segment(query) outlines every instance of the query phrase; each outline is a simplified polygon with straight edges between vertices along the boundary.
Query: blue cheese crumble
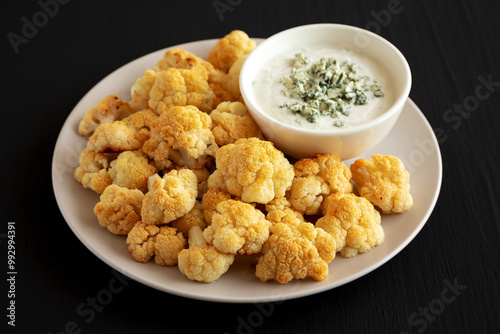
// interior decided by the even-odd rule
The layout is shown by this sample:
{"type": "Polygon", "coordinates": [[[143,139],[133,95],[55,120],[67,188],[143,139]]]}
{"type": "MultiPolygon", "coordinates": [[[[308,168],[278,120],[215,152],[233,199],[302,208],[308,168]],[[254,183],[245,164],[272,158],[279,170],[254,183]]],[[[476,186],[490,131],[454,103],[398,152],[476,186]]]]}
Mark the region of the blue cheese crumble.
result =
{"type": "MultiPolygon", "coordinates": [[[[283,88],[281,92],[287,97],[297,100],[296,102],[285,102],[280,104],[279,108],[286,108],[293,114],[301,117],[312,123],[318,122],[321,115],[339,119],[340,115],[350,116],[352,106],[368,104],[371,97],[382,98],[384,94],[380,85],[375,81],[371,82],[368,76],[360,74],[360,66],[348,60],[341,63],[334,57],[323,57],[317,62],[311,64],[311,58],[300,52],[295,55],[290,74],[286,74],[279,80],[283,88]]],[[[340,120],[336,120],[332,124],[337,127],[343,127],[345,123],[340,120]]]]}

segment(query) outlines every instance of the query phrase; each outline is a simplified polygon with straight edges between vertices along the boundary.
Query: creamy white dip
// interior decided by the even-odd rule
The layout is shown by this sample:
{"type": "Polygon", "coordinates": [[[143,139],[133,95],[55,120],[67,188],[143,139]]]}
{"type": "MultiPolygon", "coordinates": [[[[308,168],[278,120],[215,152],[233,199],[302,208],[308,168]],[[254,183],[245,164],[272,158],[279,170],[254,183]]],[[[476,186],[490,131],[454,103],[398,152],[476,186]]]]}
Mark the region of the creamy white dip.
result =
{"type": "Polygon", "coordinates": [[[255,79],[252,84],[255,96],[260,107],[271,117],[291,126],[307,129],[330,130],[339,129],[333,125],[337,121],[343,122],[343,129],[365,123],[376,118],[386,111],[394,102],[394,96],[387,71],[379,63],[368,56],[345,49],[335,48],[329,46],[311,49],[304,48],[281,54],[280,56],[270,59],[260,72],[256,74],[255,79]],[[288,108],[279,108],[284,102],[293,103],[299,99],[287,97],[281,92],[284,88],[280,81],[285,74],[290,74],[296,53],[302,53],[311,59],[311,64],[317,62],[323,57],[334,57],[340,62],[349,61],[358,65],[360,75],[365,75],[369,77],[371,82],[376,81],[381,87],[384,97],[374,97],[372,92],[368,92],[369,102],[363,105],[351,105],[349,116],[339,115],[337,119],[330,116],[321,116],[317,122],[311,123],[299,115],[294,115],[288,108]]]}

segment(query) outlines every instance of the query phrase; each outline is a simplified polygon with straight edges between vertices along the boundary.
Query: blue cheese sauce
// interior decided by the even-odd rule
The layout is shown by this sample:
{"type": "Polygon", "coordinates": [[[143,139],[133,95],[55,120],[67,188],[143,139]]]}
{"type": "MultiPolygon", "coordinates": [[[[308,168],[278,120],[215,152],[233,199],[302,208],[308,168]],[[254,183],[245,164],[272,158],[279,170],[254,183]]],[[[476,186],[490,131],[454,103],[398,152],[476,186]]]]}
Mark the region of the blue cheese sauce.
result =
{"type": "Polygon", "coordinates": [[[302,49],[290,54],[281,55],[270,60],[257,76],[253,84],[254,91],[261,107],[268,115],[284,123],[295,127],[326,130],[338,127],[350,127],[365,123],[379,116],[391,106],[394,100],[387,72],[378,62],[364,55],[355,53],[349,50],[326,47],[312,50],[302,49]]]}

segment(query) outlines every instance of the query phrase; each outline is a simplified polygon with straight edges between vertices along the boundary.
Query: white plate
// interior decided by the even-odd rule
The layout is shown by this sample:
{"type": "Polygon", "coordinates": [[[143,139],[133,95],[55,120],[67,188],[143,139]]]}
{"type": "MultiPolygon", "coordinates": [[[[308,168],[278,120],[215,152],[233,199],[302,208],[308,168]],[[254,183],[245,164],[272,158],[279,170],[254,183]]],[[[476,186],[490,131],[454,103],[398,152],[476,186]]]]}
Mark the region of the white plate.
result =
{"type": "MultiPolygon", "coordinates": [[[[162,291],[190,298],[210,301],[242,303],[249,302],[268,302],[295,298],[314,294],[340,286],[365,275],[385,263],[397,254],[417,235],[428,219],[437,201],[442,179],[442,163],[438,144],[432,129],[422,113],[412,101],[408,100],[398,121],[387,138],[363,157],[368,157],[375,153],[396,155],[402,159],[411,173],[411,192],[414,198],[414,206],[407,212],[399,215],[383,216],[382,223],[386,235],[385,242],[368,253],[349,259],[338,257],[329,264],[330,273],[324,281],[318,282],[309,279],[292,281],[283,286],[273,282],[263,283],[258,280],[250,264],[254,257],[238,257],[227,273],[214,283],[206,284],[190,281],[181,274],[177,267],[161,267],[152,262],[145,264],[135,262],[128,253],[124,236],[113,235],[99,225],[92,209],[99,200],[99,196],[91,190],[83,188],[73,177],[74,170],[78,165],[79,154],[85,148],[87,139],[77,134],[77,127],[87,108],[96,105],[98,100],[110,94],[115,94],[126,100],[130,98],[130,88],[136,78],[142,76],[145,70],[154,66],[166,50],[160,50],[133,61],[110,74],[87,93],[69,115],[61,130],[54,150],[52,168],[53,188],[58,205],[68,225],[85,246],[108,265],[139,282],[162,291]]],[[[189,51],[205,59],[216,40],[205,40],[175,46],[189,51]]],[[[348,165],[355,160],[348,160],[348,165]]]]}

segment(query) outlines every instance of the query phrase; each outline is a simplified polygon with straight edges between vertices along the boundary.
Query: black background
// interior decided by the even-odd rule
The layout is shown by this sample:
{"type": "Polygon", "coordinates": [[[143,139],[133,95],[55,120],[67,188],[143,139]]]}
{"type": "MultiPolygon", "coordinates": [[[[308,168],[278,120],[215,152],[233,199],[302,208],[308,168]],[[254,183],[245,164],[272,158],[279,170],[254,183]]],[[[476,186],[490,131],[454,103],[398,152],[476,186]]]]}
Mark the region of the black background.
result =
{"type": "Polygon", "coordinates": [[[2,1],[1,24],[2,131],[1,204],[1,328],[14,333],[138,333],[335,333],[499,333],[500,234],[499,230],[500,104],[500,2],[463,0],[275,1],[236,0],[204,1],[95,1],[62,1],[57,13],[39,28],[37,33],[15,49],[9,40],[9,33],[22,34],[23,16],[30,21],[41,10],[40,3],[33,1],[2,1]],[[52,191],[51,160],[56,139],[65,119],[84,94],[111,71],[143,55],[172,45],[199,40],[222,37],[233,29],[241,29],[253,37],[265,38],[284,29],[300,25],[325,22],[349,24],[374,31],[392,42],[406,57],[412,70],[413,82],[410,97],[420,108],[434,129],[440,131],[440,146],[443,162],[443,180],[440,197],[428,222],[410,245],[383,266],[356,281],[320,294],[275,304],[221,304],[191,300],[161,292],[130,280],[111,302],[94,314],[83,317],[76,313],[77,306],[96,295],[114,277],[111,268],[94,256],[72,233],[60,213],[52,191]],[[16,222],[16,327],[7,326],[7,224],[10,220],[16,222]],[[436,315],[424,313],[435,300],[439,299],[447,281],[460,285],[459,295],[436,315]],[[491,93],[486,99],[475,99],[481,78],[492,81],[491,93]],[[447,111],[472,102],[480,101],[463,114],[447,111]],[[217,13],[216,3],[229,5],[223,13],[217,13]],[[397,12],[385,15],[396,4],[397,12]]]}

